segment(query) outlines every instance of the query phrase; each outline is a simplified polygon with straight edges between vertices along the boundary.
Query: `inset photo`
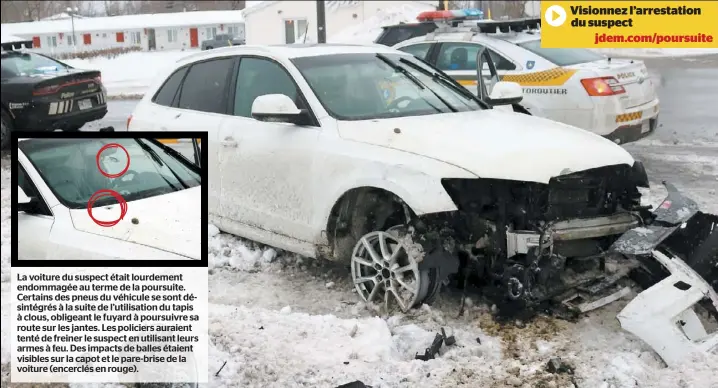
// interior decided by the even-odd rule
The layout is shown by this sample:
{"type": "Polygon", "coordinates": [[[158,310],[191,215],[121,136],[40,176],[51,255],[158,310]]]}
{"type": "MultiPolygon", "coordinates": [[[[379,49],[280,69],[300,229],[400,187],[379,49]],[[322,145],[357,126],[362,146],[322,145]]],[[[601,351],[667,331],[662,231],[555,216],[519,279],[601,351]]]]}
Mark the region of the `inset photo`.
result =
{"type": "MultiPolygon", "coordinates": [[[[13,157],[13,183],[17,186],[12,215],[14,219],[13,248],[17,249],[12,261],[42,260],[206,260],[203,245],[206,234],[205,193],[203,181],[201,137],[166,139],[140,137],[135,133],[48,132],[33,136],[13,133],[13,145],[16,139],[17,152],[13,157]]],[[[202,133],[183,133],[183,137],[202,133]]]]}

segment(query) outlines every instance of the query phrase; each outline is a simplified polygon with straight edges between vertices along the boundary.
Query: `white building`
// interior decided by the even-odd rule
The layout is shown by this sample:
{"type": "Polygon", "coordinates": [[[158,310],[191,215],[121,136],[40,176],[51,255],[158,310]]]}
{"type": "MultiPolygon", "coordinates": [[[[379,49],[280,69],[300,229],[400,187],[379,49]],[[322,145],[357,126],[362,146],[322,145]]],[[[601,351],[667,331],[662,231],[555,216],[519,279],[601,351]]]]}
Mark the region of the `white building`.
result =
{"type": "MultiPolygon", "coordinates": [[[[278,44],[295,43],[306,34],[309,42],[317,42],[317,22],[316,1],[265,1],[244,10],[244,16],[247,44],[278,44]]],[[[328,37],[345,29],[361,23],[377,15],[381,10],[409,5],[416,6],[420,9],[427,10],[435,10],[438,5],[438,1],[387,1],[325,1],[325,18],[328,37]]]]}
{"type": "Polygon", "coordinates": [[[81,52],[120,47],[139,47],[145,50],[162,50],[200,47],[202,41],[213,38],[218,34],[231,34],[243,39],[245,34],[242,11],[198,11],[192,12],[132,15],[90,18],[77,18],[19,23],[2,23],[2,33],[33,40],[33,49],[42,53],[52,54],[75,51],[81,52]],[[75,33],[73,46],[73,23],[75,33]]]}

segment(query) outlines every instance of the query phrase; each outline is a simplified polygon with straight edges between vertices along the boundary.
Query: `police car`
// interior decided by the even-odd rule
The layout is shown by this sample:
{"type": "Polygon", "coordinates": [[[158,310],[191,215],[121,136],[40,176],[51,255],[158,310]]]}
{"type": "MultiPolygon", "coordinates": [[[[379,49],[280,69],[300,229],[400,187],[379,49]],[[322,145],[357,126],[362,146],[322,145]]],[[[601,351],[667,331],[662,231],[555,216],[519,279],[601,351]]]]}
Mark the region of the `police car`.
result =
{"type": "MultiPolygon", "coordinates": [[[[637,60],[608,58],[587,49],[554,49],[541,47],[540,19],[527,19],[500,21],[477,20],[468,11],[431,11],[422,13],[416,18],[421,22],[386,27],[375,43],[389,45],[425,60],[451,76],[474,92],[477,83],[476,54],[482,46],[488,49],[501,80],[519,83],[523,87],[524,99],[514,110],[555,120],[594,132],[620,144],[637,140],[650,134],[658,126],[659,100],[644,63],[637,60]]],[[[482,74],[485,78],[490,74],[485,65],[482,74]]]]}
{"type": "Polygon", "coordinates": [[[106,91],[101,81],[100,71],[77,69],[53,58],[24,50],[32,48],[32,41],[10,36],[3,36],[1,44],[2,63],[1,114],[1,146],[4,150],[9,144],[11,131],[19,130],[55,130],[76,131],[88,122],[101,119],[107,114],[106,91]]]}

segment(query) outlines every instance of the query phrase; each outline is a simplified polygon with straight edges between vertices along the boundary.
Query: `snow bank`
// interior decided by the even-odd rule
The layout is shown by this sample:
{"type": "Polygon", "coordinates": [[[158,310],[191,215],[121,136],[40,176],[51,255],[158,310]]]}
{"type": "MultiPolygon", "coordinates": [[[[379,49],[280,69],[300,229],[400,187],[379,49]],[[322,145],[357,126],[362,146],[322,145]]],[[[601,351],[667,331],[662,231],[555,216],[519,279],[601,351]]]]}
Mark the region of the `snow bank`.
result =
{"type": "Polygon", "coordinates": [[[416,17],[419,13],[434,8],[417,4],[405,4],[399,7],[392,7],[380,11],[374,16],[365,20],[364,22],[347,28],[326,38],[329,43],[341,43],[372,44],[382,31],[382,27],[402,23],[417,23],[416,17]]]}
{"type": "Polygon", "coordinates": [[[110,97],[117,97],[143,95],[152,83],[157,79],[158,73],[168,66],[180,59],[197,51],[198,50],[168,50],[168,51],[134,52],[120,55],[114,58],[101,57],[86,59],[72,59],[63,61],[78,69],[98,70],[102,72],[102,80],[110,97]]]}

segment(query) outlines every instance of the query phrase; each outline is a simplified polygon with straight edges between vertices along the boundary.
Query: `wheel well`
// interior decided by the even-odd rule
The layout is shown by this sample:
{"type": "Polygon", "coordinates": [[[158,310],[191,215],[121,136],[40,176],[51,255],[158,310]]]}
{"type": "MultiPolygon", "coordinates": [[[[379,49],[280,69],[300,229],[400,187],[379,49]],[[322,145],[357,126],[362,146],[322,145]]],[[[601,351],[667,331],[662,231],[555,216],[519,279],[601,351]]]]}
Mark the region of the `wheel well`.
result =
{"type": "Polygon", "coordinates": [[[351,189],[342,195],[333,206],[329,215],[326,228],[330,251],[328,259],[335,260],[341,260],[348,259],[357,240],[366,233],[375,230],[384,230],[396,225],[405,223],[407,217],[413,217],[414,213],[399,196],[389,191],[379,188],[366,186],[351,189]]]}

